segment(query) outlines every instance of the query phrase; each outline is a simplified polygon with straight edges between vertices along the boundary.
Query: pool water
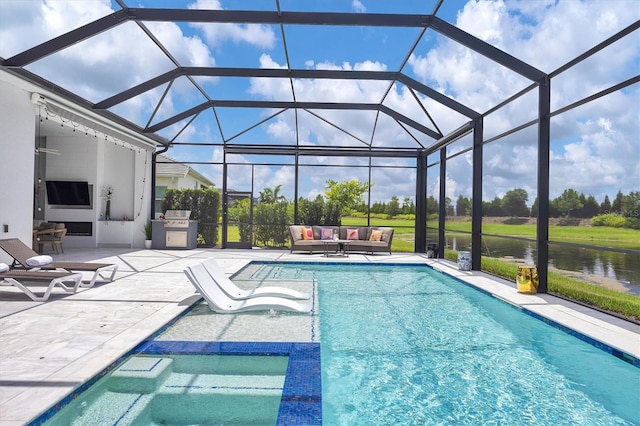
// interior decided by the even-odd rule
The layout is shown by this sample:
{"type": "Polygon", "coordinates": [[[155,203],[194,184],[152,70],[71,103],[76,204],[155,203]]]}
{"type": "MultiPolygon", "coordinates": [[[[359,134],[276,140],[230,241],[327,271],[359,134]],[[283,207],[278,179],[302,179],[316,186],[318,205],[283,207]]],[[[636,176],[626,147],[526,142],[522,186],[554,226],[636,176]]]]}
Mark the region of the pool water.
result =
{"type": "MultiPolygon", "coordinates": [[[[354,264],[254,263],[243,269],[237,276],[241,279],[317,280],[320,334],[310,327],[309,340],[269,342],[210,342],[209,321],[216,314],[195,308],[152,340],[142,343],[125,360],[77,392],[42,417],[48,425],[149,425],[172,424],[310,425],[322,423],[329,426],[447,424],[640,425],[640,369],[522,311],[427,266],[354,264]]],[[[315,324],[315,315],[299,318],[315,324]]]]}
{"type": "Polygon", "coordinates": [[[323,425],[508,424],[537,424],[554,425],[571,424],[631,425],[640,423],[640,369],[448,276],[426,267],[356,265],[290,266],[277,265],[284,271],[292,267],[299,276],[312,271],[318,281],[320,309],[323,425]]]}
{"type": "Polygon", "coordinates": [[[288,361],[287,356],[153,355],[136,355],[129,358],[50,419],[46,424],[57,425],[131,425],[202,424],[271,425],[276,424],[288,361]]]}

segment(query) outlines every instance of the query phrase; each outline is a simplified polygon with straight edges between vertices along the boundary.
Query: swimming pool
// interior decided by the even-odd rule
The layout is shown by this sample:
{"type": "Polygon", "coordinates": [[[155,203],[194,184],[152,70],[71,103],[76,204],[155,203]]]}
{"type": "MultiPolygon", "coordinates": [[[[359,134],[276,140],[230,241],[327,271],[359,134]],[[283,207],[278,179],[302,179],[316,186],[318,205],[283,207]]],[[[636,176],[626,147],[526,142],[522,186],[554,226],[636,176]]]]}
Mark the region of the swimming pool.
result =
{"type": "MultiPolygon", "coordinates": [[[[317,406],[321,405],[323,425],[390,424],[468,424],[491,423],[514,424],[636,424],[640,416],[636,397],[640,381],[640,369],[450,277],[424,266],[388,265],[253,263],[237,275],[244,279],[317,279],[320,302],[320,332],[314,331],[314,318],[306,332],[311,343],[320,335],[322,344],[226,343],[207,342],[203,336],[213,337],[207,320],[221,317],[196,307],[182,319],[137,350],[149,354],[208,354],[287,355],[289,361],[277,424],[318,424],[318,422],[288,422],[309,408],[316,410],[311,418],[320,419],[317,406]],[[322,361],[322,388],[320,393],[320,372],[316,378],[312,372],[322,361]],[[187,341],[162,341],[168,337],[187,341]],[[199,328],[187,320],[200,322],[199,328]],[[303,350],[292,350],[299,344],[303,350]]],[[[257,320],[250,327],[262,322],[272,330],[271,316],[243,318],[243,321],[257,320]]],[[[281,317],[290,329],[292,316],[281,317]]]]}
{"type": "Polygon", "coordinates": [[[633,424],[640,421],[638,394],[640,387],[640,369],[597,348],[528,315],[497,299],[490,297],[450,277],[426,267],[345,265],[340,271],[334,266],[313,267],[319,286],[322,373],[323,423],[328,425],[421,424],[633,424]]]}

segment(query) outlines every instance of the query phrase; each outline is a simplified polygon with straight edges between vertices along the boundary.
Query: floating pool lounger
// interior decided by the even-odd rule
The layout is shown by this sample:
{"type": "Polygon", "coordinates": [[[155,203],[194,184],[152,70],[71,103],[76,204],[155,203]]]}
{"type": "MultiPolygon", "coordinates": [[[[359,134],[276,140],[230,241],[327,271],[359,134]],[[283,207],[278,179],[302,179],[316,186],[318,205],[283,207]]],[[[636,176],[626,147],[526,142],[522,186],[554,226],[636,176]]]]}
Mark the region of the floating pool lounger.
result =
{"type": "Polygon", "coordinates": [[[301,300],[310,299],[311,295],[307,293],[301,292],[284,287],[277,287],[273,286],[258,288],[251,290],[244,290],[238,287],[225,275],[217,262],[212,257],[201,263],[207,271],[211,278],[231,299],[238,300],[242,300],[259,297],[279,297],[291,299],[299,299],[301,300]]]}
{"type": "Polygon", "coordinates": [[[312,306],[312,300],[297,301],[281,297],[266,296],[241,300],[235,300],[230,297],[223,290],[211,277],[203,264],[201,263],[196,265],[185,268],[184,272],[194,286],[200,293],[208,303],[210,309],[219,313],[233,313],[251,311],[266,311],[273,310],[306,313],[310,313],[312,306]]]}

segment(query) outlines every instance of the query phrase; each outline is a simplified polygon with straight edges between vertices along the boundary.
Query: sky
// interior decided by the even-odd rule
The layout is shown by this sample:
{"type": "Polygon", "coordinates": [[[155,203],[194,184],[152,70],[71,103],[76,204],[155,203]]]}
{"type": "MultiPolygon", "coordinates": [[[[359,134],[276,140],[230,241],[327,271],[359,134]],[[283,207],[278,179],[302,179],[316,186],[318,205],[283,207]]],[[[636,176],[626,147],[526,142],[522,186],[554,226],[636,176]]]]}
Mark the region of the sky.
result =
{"type": "MultiPolygon", "coordinates": [[[[314,69],[401,71],[408,76],[482,114],[531,84],[529,80],[433,31],[414,28],[316,26],[312,27],[257,25],[148,22],[144,24],[181,66],[281,68],[314,69]]],[[[640,18],[640,3],[636,0],[573,0],[481,1],[445,0],[436,16],[548,74],[640,18]]],[[[607,195],[640,191],[640,84],[636,84],[551,118],[552,150],[550,168],[551,198],[557,197],[568,187],[601,200],[607,195]]],[[[259,144],[291,144],[351,147],[367,144],[392,148],[428,146],[435,140],[414,130],[408,131],[388,116],[370,111],[309,110],[300,112],[258,109],[216,108],[217,120],[211,110],[203,112],[184,129],[187,119],[158,133],[177,142],[259,144]]],[[[28,69],[96,103],[125,89],[175,68],[174,63],[131,21],[28,65],[28,69]]],[[[426,127],[447,135],[469,119],[421,94],[414,96],[403,83],[384,81],[300,79],[293,82],[296,101],[382,103],[426,127]]],[[[0,0],[0,56],[5,58],[120,9],[110,0],[27,1],[0,0]]],[[[640,35],[637,31],[551,80],[551,106],[552,112],[640,74],[640,35]]],[[[517,187],[526,189],[532,204],[536,195],[537,128],[533,126],[484,146],[483,200],[490,201],[517,187]]],[[[155,116],[151,117],[167,86],[161,86],[110,109],[138,125],[152,125],[206,100],[192,81],[181,77],[172,84],[155,116]]],[[[214,77],[194,77],[193,81],[213,99],[273,100],[292,101],[294,96],[289,79],[214,77]]],[[[375,1],[371,0],[279,0],[283,11],[314,11],[431,14],[436,0],[375,1]]],[[[336,165],[340,167],[302,167],[299,195],[312,198],[323,192],[327,180],[368,179],[367,159],[334,157],[302,157],[301,165],[336,165]]],[[[415,167],[415,160],[375,159],[372,164],[390,166],[372,170],[372,202],[415,196],[415,170],[398,166],[415,167]]],[[[282,194],[292,199],[294,170],[291,166],[272,165],[242,166],[230,166],[229,189],[250,190],[253,176],[254,192],[282,184],[282,194]]],[[[537,94],[536,90],[485,117],[484,136],[486,140],[537,117],[537,94]]],[[[124,0],[129,7],[275,10],[276,0],[124,0]]],[[[222,148],[177,146],[166,153],[175,160],[219,163],[215,165],[193,165],[197,170],[222,187],[222,148]]],[[[448,162],[446,195],[454,200],[459,196],[471,197],[471,152],[467,152],[448,162]]],[[[226,159],[241,164],[292,164],[292,157],[262,157],[233,155],[226,159]]],[[[431,168],[428,175],[428,195],[437,195],[440,171],[431,168]]],[[[471,135],[447,148],[450,154],[471,146],[471,135]]]]}

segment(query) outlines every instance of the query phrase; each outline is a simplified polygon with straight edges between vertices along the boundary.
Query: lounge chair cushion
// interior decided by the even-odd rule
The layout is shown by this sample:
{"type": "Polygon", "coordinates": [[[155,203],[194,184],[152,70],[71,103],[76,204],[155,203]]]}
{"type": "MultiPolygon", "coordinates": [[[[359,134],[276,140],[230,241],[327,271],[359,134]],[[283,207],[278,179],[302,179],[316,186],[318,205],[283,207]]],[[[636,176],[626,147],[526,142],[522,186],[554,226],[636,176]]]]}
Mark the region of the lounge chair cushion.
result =
{"type": "Polygon", "coordinates": [[[3,263],[0,263],[0,273],[6,272],[10,270],[10,268],[7,264],[3,263]]]}
{"type": "Polygon", "coordinates": [[[34,256],[28,259],[27,260],[26,262],[28,267],[38,267],[47,265],[53,262],[53,258],[51,256],[47,255],[37,255],[39,256],[34,256]]]}
{"type": "Polygon", "coordinates": [[[19,265],[18,268],[27,268],[51,270],[83,271],[94,272],[88,283],[82,283],[80,287],[89,288],[93,286],[99,278],[107,282],[114,281],[118,266],[116,264],[108,263],[78,262],[53,262],[52,256],[41,256],[17,238],[12,238],[8,239],[0,239],[0,249],[4,251],[14,259],[14,265],[19,265]],[[34,258],[44,258],[46,262],[41,262],[39,266],[29,265],[28,260],[34,258]]]}

